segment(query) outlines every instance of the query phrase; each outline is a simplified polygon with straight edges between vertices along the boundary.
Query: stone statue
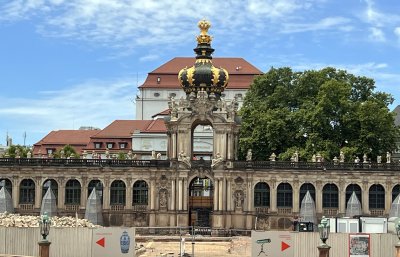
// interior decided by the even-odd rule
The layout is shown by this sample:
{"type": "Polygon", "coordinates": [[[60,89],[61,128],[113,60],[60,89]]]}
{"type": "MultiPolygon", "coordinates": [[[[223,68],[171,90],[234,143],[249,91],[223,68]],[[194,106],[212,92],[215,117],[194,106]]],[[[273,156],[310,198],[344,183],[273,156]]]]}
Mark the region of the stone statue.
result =
{"type": "Polygon", "coordinates": [[[339,162],[343,163],[345,160],[345,156],[343,152],[344,151],[340,151],[339,162]]]}
{"type": "Polygon", "coordinates": [[[243,192],[241,190],[237,190],[234,194],[235,207],[239,209],[242,208],[244,199],[243,192]]]}
{"type": "Polygon", "coordinates": [[[389,152],[387,152],[386,157],[386,163],[391,163],[391,153],[389,152]]]}
{"type": "Polygon", "coordinates": [[[27,153],[27,158],[31,158],[32,156],[31,152],[29,150],[27,153]]]}
{"type": "Polygon", "coordinates": [[[316,156],[317,155],[313,154],[311,160],[312,162],[316,162],[316,156]]]}
{"type": "Polygon", "coordinates": [[[135,153],[132,158],[132,160],[137,160],[137,155],[135,153]]]}
{"type": "Polygon", "coordinates": [[[316,162],[321,162],[322,158],[321,154],[319,153],[317,153],[316,156],[316,162]]]}
{"type": "Polygon", "coordinates": [[[218,152],[215,157],[215,158],[212,159],[211,167],[213,167],[218,164],[222,162],[223,160],[223,159],[219,152],[218,152]]]}
{"type": "Polygon", "coordinates": [[[63,149],[61,149],[60,154],[60,158],[65,158],[65,153],[63,149]]]}
{"type": "Polygon", "coordinates": [[[248,149],[246,159],[246,161],[252,161],[252,149],[248,149]]]}
{"type": "Polygon", "coordinates": [[[110,156],[110,153],[108,148],[106,148],[105,153],[105,157],[107,160],[110,156]]]}
{"type": "Polygon", "coordinates": [[[183,162],[185,163],[190,166],[191,166],[190,163],[189,157],[187,157],[185,153],[182,151],[179,153],[178,160],[179,161],[183,162]]]}
{"type": "Polygon", "coordinates": [[[168,202],[167,198],[167,194],[166,190],[162,190],[160,191],[159,200],[159,204],[160,208],[166,208],[167,206],[167,202],[168,202]]]}
{"type": "Polygon", "coordinates": [[[365,153],[363,156],[363,163],[368,163],[367,159],[367,155],[365,153]]]}
{"type": "Polygon", "coordinates": [[[378,155],[377,158],[377,162],[378,164],[382,163],[382,156],[378,155]]]}
{"type": "Polygon", "coordinates": [[[297,150],[296,150],[294,154],[293,153],[294,162],[298,162],[299,160],[299,154],[297,150]]]}
{"type": "Polygon", "coordinates": [[[151,159],[154,160],[156,159],[156,153],[153,149],[152,152],[151,159]]]}
{"type": "Polygon", "coordinates": [[[157,157],[156,155],[157,160],[160,160],[161,158],[161,153],[157,153],[157,157]]]}
{"type": "Polygon", "coordinates": [[[269,158],[270,161],[276,161],[276,154],[274,153],[273,152],[269,158]]]}
{"type": "Polygon", "coordinates": [[[360,158],[357,156],[354,161],[355,163],[359,163],[360,162],[360,158]]]}
{"type": "Polygon", "coordinates": [[[88,155],[87,150],[84,150],[82,154],[82,158],[85,159],[87,159],[87,153],[88,155]]]}
{"type": "Polygon", "coordinates": [[[131,150],[129,150],[127,154],[127,159],[132,159],[133,155],[131,150]]]}

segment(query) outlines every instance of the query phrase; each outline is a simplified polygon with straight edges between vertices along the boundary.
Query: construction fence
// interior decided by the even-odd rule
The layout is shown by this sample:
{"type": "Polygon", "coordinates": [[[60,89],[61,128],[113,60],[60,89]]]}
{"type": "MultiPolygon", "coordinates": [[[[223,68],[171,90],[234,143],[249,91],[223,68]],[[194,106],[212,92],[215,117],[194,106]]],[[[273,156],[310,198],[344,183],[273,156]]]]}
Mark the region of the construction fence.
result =
{"type": "MultiPolygon", "coordinates": [[[[135,241],[137,247],[136,256],[149,257],[171,257],[186,256],[207,257],[242,257],[251,257],[251,231],[239,230],[212,230],[208,228],[194,228],[189,227],[167,228],[149,228],[136,228],[135,241]]],[[[50,257],[92,257],[93,228],[51,228],[48,238],[50,243],[50,257]]],[[[39,228],[28,228],[2,227],[0,231],[0,256],[8,254],[15,256],[38,256],[38,243],[41,239],[39,228]]],[[[320,243],[319,234],[315,232],[302,233],[292,232],[292,238],[294,253],[293,257],[318,257],[317,247],[320,243]]],[[[390,234],[370,234],[369,257],[386,257],[395,256],[395,244],[399,241],[396,235],[390,234]]],[[[330,256],[341,257],[349,257],[349,234],[341,233],[331,233],[327,242],[331,247],[330,256]]]]}

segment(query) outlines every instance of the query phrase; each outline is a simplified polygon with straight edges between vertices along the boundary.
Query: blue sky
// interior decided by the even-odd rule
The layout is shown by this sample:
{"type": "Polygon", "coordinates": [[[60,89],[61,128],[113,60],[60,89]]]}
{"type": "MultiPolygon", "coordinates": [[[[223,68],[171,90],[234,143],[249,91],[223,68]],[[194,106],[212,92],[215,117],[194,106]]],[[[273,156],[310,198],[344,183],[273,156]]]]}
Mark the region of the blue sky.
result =
{"type": "Polygon", "coordinates": [[[400,103],[400,2],[396,0],[264,0],[231,1],[191,0],[144,0],[1,0],[0,6],[0,144],[4,145],[7,131],[15,144],[23,144],[26,131],[26,145],[34,144],[52,130],[67,129],[77,129],[81,126],[93,126],[103,128],[116,119],[135,119],[134,100],[137,86],[143,82],[148,73],[175,56],[194,56],[195,37],[198,33],[197,22],[204,17],[213,24],[209,32],[213,37],[214,57],[243,57],[265,72],[271,67],[289,66],[296,70],[319,69],[328,66],[345,69],[352,73],[373,78],[376,82],[376,90],[391,93],[396,99],[391,109],[400,103]]]}

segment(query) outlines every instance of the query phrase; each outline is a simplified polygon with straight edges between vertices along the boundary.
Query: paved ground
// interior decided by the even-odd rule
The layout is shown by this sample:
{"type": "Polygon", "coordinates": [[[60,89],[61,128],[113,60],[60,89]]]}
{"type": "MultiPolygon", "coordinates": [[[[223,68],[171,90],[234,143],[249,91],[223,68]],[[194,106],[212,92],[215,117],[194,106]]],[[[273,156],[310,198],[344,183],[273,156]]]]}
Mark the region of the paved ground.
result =
{"type": "MultiPolygon", "coordinates": [[[[251,252],[250,237],[233,237],[232,240],[220,241],[206,241],[206,238],[203,238],[202,241],[196,241],[194,245],[194,256],[197,257],[244,257],[251,256],[251,252]]],[[[140,243],[147,249],[144,253],[139,256],[142,257],[159,257],[163,256],[168,257],[178,257],[180,249],[179,241],[158,241],[155,239],[140,243]]],[[[191,238],[187,238],[184,247],[187,254],[192,254],[192,245],[191,238]]]]}

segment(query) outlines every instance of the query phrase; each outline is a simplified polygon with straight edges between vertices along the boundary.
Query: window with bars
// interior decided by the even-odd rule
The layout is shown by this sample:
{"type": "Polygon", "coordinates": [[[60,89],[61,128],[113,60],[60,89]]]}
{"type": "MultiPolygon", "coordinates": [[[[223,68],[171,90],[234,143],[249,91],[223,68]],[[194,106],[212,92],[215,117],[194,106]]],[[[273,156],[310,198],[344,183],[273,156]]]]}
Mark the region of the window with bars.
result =
{"type": "Polygon", "coordinates": [[[81,193],[81,186],[78,180],[70,180],[66,183],[65,192],[65,204],[70,205],[80,205],[81,193]]]}
{"type": "Polygon", "coordinates": [[[339,200],[338,193],[338,187],[334,184],[326,184],[323,188],[323,208],[338,208],[338,198],[339,200]]]}
{"type": "Polygon", "coordinates": [[[116,180],[112,182],[110,188],[110,205],[125,205],[126,201],[126,186],[124,182],[120,180],[116,180]]]}
{"type": "Polygon", "coordinates": [[[292,207],[292,203],[293,201],[292,197],[293,193],[291,185],[288,183],[280,183],[277,189],[277,207],[292,207]]]}
{"type": "Polygon", "coordinates": [[[30,179],[25,179],[21,181],[20,186],[20,204],[34,204],[35,202],[35,183],[30,179]]]}
{"type": "Polygon", "coordinates": [[[301,203],[305,196],[307,192],[308,191],[309,191],[311,196],[315,204],[315,187],[310,183],[304,183],[300,188],[300,192],[299,205],[301,208],[301,203]]]}
{"type": "Polygon", "coordinates": [[[148,203],[148,186],[146,182],[142,180],[138,181],[136,181],[133,186],[133,195],[132,204],[135,205],[147,205],[148,203]]]}
{"type": "Polygon", "coordinates": [[[369,190],[369,209],[385,209],[385,191],[382,185],[378,184],[375,184],[371,186],[369,190]]]}
{"type": "Polygon", "coordinates": [[[359,185],[355,184],[351,184],[346,187],[346,205],[354,191],[357,197],[361,204],[362,202],[362,194],[361,187],[359,185]]]}
{"type": "Polygon", "coordinates": [[[270,189],[267,183],[263,182],[260,182],[256,184],[254,191],[254,206],[257,207],[269,207],[270,205],[270,189]]]}

